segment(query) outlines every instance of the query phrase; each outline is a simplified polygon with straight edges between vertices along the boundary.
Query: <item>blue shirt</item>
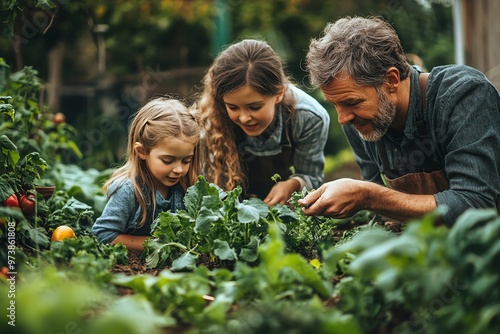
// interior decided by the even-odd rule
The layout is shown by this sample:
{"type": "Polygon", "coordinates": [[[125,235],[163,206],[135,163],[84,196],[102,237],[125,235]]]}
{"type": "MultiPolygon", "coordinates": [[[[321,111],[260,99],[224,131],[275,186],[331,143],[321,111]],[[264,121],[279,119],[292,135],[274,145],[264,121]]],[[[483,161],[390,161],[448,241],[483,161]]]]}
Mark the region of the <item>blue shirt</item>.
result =
{"type": "MultiPolygon", "coordinates": [[[[326,110],[317,100],[293,85],[287,86],[295,96],[296,100],[295,111],[292,117],[292,133],[293,165],[296,172],[289,177],[300,177],[304,182],[304,186],[308,189],[316,188],[320,186],[323,181],[323,173],[325,160],[324,149],[328,136],[330,120],[329,114],[326,110]]],[[[278,113],[279,120],[279,124],[273,134],[263,142],[257,137],[245,136],[245,140],[244,144],[247,151],[257,156],[268,156],[275,155],[281,152],[281,134],[284,129],[282,117],[281,113],[278,113]]]]}
{"type": "MultiPolygon", "coordinates": [[[[450,183],[450,189],[434,195],[437,205],[447,206],[448,210],[441,219],[448,225],[453,224],[460,214],[469,208],[484,208],[495,207],[497,199],[500,195],[500,96],[497,90],[480,71],[464,65],[447,65],[433,68],[429,75],[426,91],[426,109],[422,111],[422,100],[418,80],[418,73],[416,69],[411,71],[410,103],[404,133],[396,137],[388,133],[381,139],[385,146],[391,170],[396,172],[399,176],[416,172],[426,172],[443,168],[450,183]],[[419,136],[418,119],[423,119],[427,136],[419,136]]],[[[344,125],[343,129],[354,152],[356,160],[360,167],[363,179],[383,184],[380,174],[383,170],[376,143],[363,141],[352,125],[344,125]]]]}
{"type": "MultiPolygon", "coordinates": [[[[169,211],[174,212],[180,209],[184,209],[183,201],[184,191],[178,183],[169,189],[170,199],[163,198],[159,191],[156,191],[156,209],[154,213],[151,202],[147,204],[147,219],[145,223],[142,227],[138,227],[142,217],[142,213],[139,204],[136,200],[131,180],[128,179],[124,181],[118,180],[112,183],[109,188],[108,200],[102,214],[94,223],[92,230],[99,240],[104,243],[109,243],[115,239],[119,234],[126,234],[147,236],[151,234],[151,225],[154,219],[156,219],[159,213],[163,211],[169,211]]],[[[149,190],[144,189],[143,193],[146,199],[151,196],[149,190]]]]}

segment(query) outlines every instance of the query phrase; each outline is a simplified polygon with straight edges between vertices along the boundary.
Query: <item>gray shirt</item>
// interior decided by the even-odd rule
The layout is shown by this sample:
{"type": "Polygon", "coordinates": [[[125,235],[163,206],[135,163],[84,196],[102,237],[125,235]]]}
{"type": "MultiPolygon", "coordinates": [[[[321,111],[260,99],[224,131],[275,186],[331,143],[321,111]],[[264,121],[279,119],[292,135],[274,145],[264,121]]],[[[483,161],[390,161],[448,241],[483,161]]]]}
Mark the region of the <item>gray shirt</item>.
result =
{"type": "MultiPolygon", "coordinates": [[[[450,189],[434,195],[437,204],[449,208],[442,218],[447,225],[453,224],[460,214],[469,208],[485,208],[494,207],[500,194],[500,96],[497,90],[480,71],[467,66],[448,65],[433,68],[429,75],[426,92],[426,108],[423,112],[421,95],[418,83],[418,71],[412,68],[411,77],[410,102],[404,134],[397,137],[387,134],[381,139],[385,146],[391,170],[398,176],[416,172],[427,172],[443,168],[450,183],[450,189]],[[423,120],[425,136],[418,129],[419,120],[423,120]]],[[[376,143],[363,141],[352,125],[344,125],[343,129],[354,152],[356,160],[360,167],[363,179],[383,184],[380,174],[383,170],[376,143]]]]}
{"type": "MultiPolygon", "coordinates": [[[[140,235],[147,236],[151,234],[151,224],[161,211],[169,211],[174,212],[179,209],[184,209],[183,200],[184,192],[181,186],[177,184],[169,189],[169,199],[163,198],[159,191],[155,191],[156,199],[156,209],[154,213],[151,201],[147,206],[147,219],[145,223],[142,227],[138,227],[142,217],[142,212],[135,196],[131,180],[128,179],[122,182],[121,180],[113,182],[109,188],[108,200],[101,216],[95,222],[92,229],[93,232],[101,242],[108,243],[112,241],[120,234],[140,235]]],[[[148,189],[143,189],[144,198],[149,198],[151,193],[148,189]]]]}

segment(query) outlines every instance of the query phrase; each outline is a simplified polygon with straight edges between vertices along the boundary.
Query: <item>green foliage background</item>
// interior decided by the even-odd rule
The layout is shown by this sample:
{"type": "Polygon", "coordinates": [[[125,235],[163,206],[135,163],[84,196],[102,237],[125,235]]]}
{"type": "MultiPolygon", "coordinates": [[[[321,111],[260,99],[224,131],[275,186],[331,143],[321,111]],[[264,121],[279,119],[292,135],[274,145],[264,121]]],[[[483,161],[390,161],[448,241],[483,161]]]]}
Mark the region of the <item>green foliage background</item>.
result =
{"type": "MultiPolygon", "coordinates": [[[[128,118],[147,99],[157,92],[146,91],[138,99],[125,90],[128,84],[145,85],[137,80],[142,73],[190,69],[198,74],[188,80],[181,76],[170,85],[162,88],[162,93],[179,94],[178,87],[188,85],[188,91],[180,92],[181,97],[191,101],[201,89],[201,76],[217,53],[228,44],[246,38],[255,38],[267,40],[283,58],[288,73],[294,81],[322,102],[322,94],[309,85],[303,65],[310,38],[319,36],[326,23],[344,16],[382,16],[394,26],[400,36],[405,51],[421,57],[427,69],[454,61],[453,50],[452,7],[426,0],[363,0],[341,1],[281,0],[194,0],[190,1],[172,0],[79,0],[73,1],[51,0],[34,0],[30,1],[8,0],[1,3],[0,16],[3,23],[0,53],[15,73],[27,64],[38,70],[41,80],[45,82],[49,79],[49,58],[55,49],[64,49],[61,71],[62,86],[75,88],[80,96],[90,89],[94,95],[82,104],[82,99],[68,98],[60,107],[67,118],[81,133],[80,144],[91,146],[84,151],[83,166],[105,169],[119,162],[122,157],[128,118]],[[104,73],[98,70],[98,40],[105,39],[106,65],[104,73]],[[113,131],[105,132],[99,129],[101,122],[113,122],[113,131]],[[111,141],[97,140],[96,128],[102,134],[118,140],[111,141]],[[113,108],[121,112],[121,117],[111,116],[113,108]]],[[[348,146],[337,122],[333,105],[325,104],[332,117],[330,134],[325,153],[333,156],[348,146]]]]}

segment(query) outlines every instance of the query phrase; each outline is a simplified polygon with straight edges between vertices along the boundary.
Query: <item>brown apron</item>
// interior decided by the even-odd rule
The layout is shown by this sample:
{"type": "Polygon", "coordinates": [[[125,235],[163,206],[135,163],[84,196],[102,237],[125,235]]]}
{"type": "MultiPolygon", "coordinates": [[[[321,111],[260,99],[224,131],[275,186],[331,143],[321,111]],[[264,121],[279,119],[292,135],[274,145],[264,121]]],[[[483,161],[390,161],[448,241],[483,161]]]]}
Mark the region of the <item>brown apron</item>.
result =
{"type": "Polygon", "coordinates": [[[285,116],[283,120],[285,124],[281,136],[281,152],[275,155],[269,156],[256,156],[247,152],[240,154],[240,157],[246,157],[240,160],[247,176],[247,182],[244,193],[244,197],[256,197],[263,199],[268,195],[272,187],[280,180],[287,180],[292,174],[291,168],[293,164],[293,151],[290,136],[292,132],[290,119],[285,116]],[[275,174],[279,174],[280,178],[274,182],[272,178],[275,174]]]}
{"type": "MultiPolygon", "coordinates": [[[[377,142],[379,154],[383,164],[384,173],[381,173],[383,181],[388,186],[403,193],[413,194],[432,195],[445,190],[449,189],[449,181],[443,169],[435,170],[431,172],[425,172],[411,173],[391,179],[387,177],[389,165],[386,151],[383,142],[377,142]]],[[[423,109],[425,112],[426,100],[426,90],[428,74],[420,74],[418,79],[421,92],[423,109]]]]}
{"type": "Polygon", "coordinates": [[[384,173],[382,176],[385,184],[390,186],[390,188],[406,193],[411,194],[432,195],[443,191],[449,189],[449,181],[443,170],[435,170],[437,171],[427,172],[411,173],[392,179],[388,178],[384,173]]]}

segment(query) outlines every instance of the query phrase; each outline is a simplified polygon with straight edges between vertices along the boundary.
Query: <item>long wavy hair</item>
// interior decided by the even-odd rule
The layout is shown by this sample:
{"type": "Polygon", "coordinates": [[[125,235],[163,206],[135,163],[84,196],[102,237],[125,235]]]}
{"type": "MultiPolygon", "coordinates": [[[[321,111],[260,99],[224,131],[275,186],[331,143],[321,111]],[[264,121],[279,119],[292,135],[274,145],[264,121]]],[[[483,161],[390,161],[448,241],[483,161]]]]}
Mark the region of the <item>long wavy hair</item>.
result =
{"type": "Polygon", "coordinates": [[[150,202],[156,209],[154,177],[147,167],[145,161],[140,158],[134,145],[137,141],[143,145],[146,154],[150,153],[152,149],[163,142],[173,139],[182,140],[195,146],[194,155],[187,173],[179,182],[184,190],[196,182],[200,171],[199,141],[201,129],[197,113],[191,110],[178,100],[161,97],[153,99],[143,106],[135,115],[130,125],[125,163],[115,171],[103,186],[103,190],[107,193],[110,185],[114,182],[123,182],[128,179],[132,182],[136,200],[140,206],[142,214],[141,221],[137,226],[143,226],[147,218],[147,206],[150,202]],[[143,191],[146,187],[150,192],[150,199],[146,198],[143,191]]]}
{"type": "Polygon", "coordinates": [[[322,33],[322,37],[318,39],[312,39],[306,57],[306,67],[310,81],[315,86],[322,87],[327,85],[343,73],[348,75],[358,84],[364,86],[379,86],[384,83],[386,71],[391,67],[396,67],[399,71],[401,80],[405,79],[410,73],[410,67],[396,32],[390,24],[378,17],[347,17],[327,24],[322,33]]]}
{"type": "Polygon", "coordinates": [[[293,113],[295,109],[295,98],[292,92],[287,88],[290,81],[284,71],[283,63],[278,54],[264,41],[246,39],[231,45],[217,56],[203,79],[203,91],[197,103],[200,113],[201,123],[205,126],[204,137],[201,144],[203,162],[202,171],[207,180],[216,184],[224,190],[230,190],[239,185],[245,188],[246,177],[239,157],[236,136],[241,134],[241,129],[230,120],[222,98],[227,94],[245,86],[249,86],[262,95],[267,96],[279,95],[285,88],[285,95],[280,104],[276,106],[276,111],[293,113]]]}

